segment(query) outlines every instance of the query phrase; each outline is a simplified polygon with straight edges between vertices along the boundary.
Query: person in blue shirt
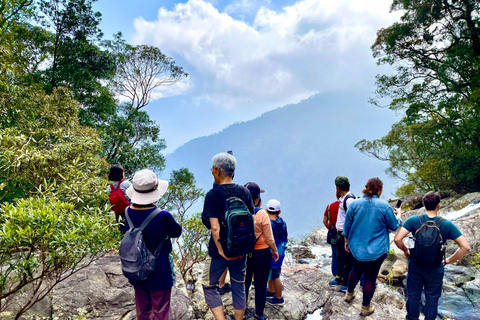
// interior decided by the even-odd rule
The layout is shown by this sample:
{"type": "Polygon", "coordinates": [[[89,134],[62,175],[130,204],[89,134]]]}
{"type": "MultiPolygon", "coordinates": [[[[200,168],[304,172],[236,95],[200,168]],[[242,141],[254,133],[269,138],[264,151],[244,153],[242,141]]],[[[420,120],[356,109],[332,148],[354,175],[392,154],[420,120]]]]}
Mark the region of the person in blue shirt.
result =
{"type": "MultiPolygon", "coordinates": [[[[407,314],[406,319],[415,320],[419,320],[420,308],[420,302],[422,291],[425,293],[425,306],[424,308],[425,320],[434,320],[437,316],[438,301],[441,295],[443,283],[444,269],[444,264],[450,264],[462,259],[470,249],[468,242],[457,227],[450,220],[445,220],[441,222],[439,228],[442,239],[449,240],[454,240],[459,247],[453,255],[443,261],[436,262],[435,265],[427,266],[423,265],[419,262],[415,261],[415,258],[410,256],[410,251],[402,241],[411,232],[413,235],[421,226],[420,216],[413,216],[407,219],[394,238],[397,247],[403,251],[409,262],[408,269],[406,293],[407,299],[406,304],[407,314]]],[[[424,221],[437,221],[441,218],[437,216],[440,206],[440,195],[436,192],[431,191],[425,194],[423,201],[427,214],[423,215],[424,221]]]]}
{"type": "Polygon", "coordinates": [[[351,302],[355,296],[354,290],[363,273],[364,276],[363,297],[361,315],[366,316],[374,313],[374,308],[370,303],[373,297],[375,290],[375,283],[379,270],[389,251],[389,230],[396,231],[402,224],[400,208],[394,210],[386,201],[379,199],[383,189],[383,183],[377,176],[368,180],[364,190],[362,191],[363,197],[352,202],[348,208],[346,215],[343,234],[345,238],[345,250],[352,253],[353,257],[353,268],[349,275],[348,284],[348,288],[345,297],[345,302],[351,302]]]}
{"type": "Polygon", "coordinates": [[[267,206],[266,210],[269,216],[275,241],[279,255],[279,259],[275,261],[274,257],[272,257],[270,265],[270,271],[267,294],[267,303],[271,305],[278,305],[280,306],[284,305],[284,299],[282,295],[283,289],[283,284],[280,278],[282,264],[285,257],[285,253],[288,243],[288,234],[286,222],[279,216],[281,213],[281,205],[279,201],[275,199],[272,199],[267,202],[267,206]]]}

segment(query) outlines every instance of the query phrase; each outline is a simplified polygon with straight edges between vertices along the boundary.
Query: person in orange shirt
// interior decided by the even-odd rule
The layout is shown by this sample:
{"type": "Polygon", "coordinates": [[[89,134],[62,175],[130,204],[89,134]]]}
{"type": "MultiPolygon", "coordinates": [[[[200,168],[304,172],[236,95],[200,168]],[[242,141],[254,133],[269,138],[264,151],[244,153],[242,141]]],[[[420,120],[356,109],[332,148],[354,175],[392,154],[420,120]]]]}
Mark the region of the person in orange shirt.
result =
{"type": "Polygon", "coordinates": [[[264,310],[266,302],[266,291],[272,256],[273,255],[275,262],[280,258],[277,250],[269,216],[265,210],[261,209],[255,215],[255,235],[257,240],[254,252],[248,255],[247,259],[247,263],[245,283],[246,300],[248,305],[248,294],[252,279],[254,273],[255,275],[255,318],[253,319],[264,320],[268,318],[264,314],[264,310]]]}

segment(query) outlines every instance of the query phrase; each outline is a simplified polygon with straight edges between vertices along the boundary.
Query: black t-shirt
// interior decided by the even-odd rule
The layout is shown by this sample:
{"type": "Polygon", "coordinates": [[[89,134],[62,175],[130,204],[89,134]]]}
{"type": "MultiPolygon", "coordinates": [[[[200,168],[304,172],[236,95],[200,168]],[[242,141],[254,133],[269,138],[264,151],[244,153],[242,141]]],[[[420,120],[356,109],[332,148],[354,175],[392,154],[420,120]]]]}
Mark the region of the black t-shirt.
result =
{"type": "MultiPolygon", "coordinates": [[[[224,238],[226,231],[222,223],[224,222],[224,215],[227,209],[227,205],[226,200],[230,197],[234,196],[240,198],[245,204],[251,213],[254,214],[254,207],[251,195],[248,189],[240,185],[232,183],[233,184],[222,184],[212,189],[206,194],[202,216],[202,219],[205,225],[210,229],[209,218],[218,218],[220,223],[220,238],[224,238]]],[[[208,252],[211,257],[219,257],[218,251],[211,234],[208,247],[208,252]]]]}

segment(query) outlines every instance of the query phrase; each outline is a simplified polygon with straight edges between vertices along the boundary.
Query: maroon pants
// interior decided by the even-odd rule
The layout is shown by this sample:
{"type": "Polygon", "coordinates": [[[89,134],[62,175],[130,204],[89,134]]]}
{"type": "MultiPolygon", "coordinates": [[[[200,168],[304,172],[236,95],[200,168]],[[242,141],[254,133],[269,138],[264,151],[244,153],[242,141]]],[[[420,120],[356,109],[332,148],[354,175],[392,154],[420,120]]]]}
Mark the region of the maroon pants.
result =
{"type": "Polygon", "coordinates": [[[171,292],[171,288],[159,291],[146,291],[134,285],[135,293],[136,310],[137,316],[137,320],[168,320],[172,319],[171,315],[170,304],[171,292]]]}

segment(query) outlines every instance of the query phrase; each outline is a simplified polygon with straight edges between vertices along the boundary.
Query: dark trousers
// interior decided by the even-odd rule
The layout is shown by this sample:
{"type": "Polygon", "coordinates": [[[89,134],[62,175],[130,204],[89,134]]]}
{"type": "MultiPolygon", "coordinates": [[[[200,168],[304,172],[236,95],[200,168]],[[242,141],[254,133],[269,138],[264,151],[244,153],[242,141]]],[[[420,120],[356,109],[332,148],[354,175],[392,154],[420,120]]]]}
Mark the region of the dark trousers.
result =
{"type": "Polygon", "coordinates": [[[345,250],[345,237],[340,234],[344,231],[338,231],[338,235],[336,244],[337,248],[337,268],[336,279],[344,285],[342,286],[348,286],[348,278],[353,265],[353,255],[345,250]]]}
{"type": "Polygon", "coordinates": [[[375,284],[377,276],[381,266],[387,255],[386,253],[374,261],[360,261],[354,258],[353,259],[353,268],[349,275],[348,288],[348,292],[353,292],[356,286],[360,280],[363,274],[364,277],[363,294],[363,306],[368,306],[372,300],[375,290],[375,284]]]}
{"type": "Polygon", "coordinates": [[[249,255],[247,258],[247,266],[245,282],[246,292],[246,300],[248,304],[248,294],[252,279],[253,273],[255,276],[255,308],[257,316],[263,316],[266,300],[266,291],[272,256],[272,254],[269,248],[264,249],[256,250],[255,249],[251,256],[249,255]]]}
{"type": "Polygon", "coordinates": [[[134,285],[137,319],[138,320],[170,320],[171,318],[170,302],[171,294],[171,288],[163,290],[157,291],[146,291],[134,285]]]}
{"type": "Polygon", "coordinates": [[[331,245],[332,251],[332,256],[331,271],[333,276],[335,277],[337,273],[337,250],[336,243],[335,245],[331,245]]]}
{"type": "Polygon", "coordinates": [[[442,292],[443,279],[444,273],[438,272],[432,272],[432,270],[419,267],[412,261],[410,261],[408,269],[406,293],[407,297],[406,305],[407,313],[406,319],[411,320],[419,320],[421,298],[422,288],[425,294],[425,304],[424,308],[425,320],[432,320],[436,319],[438,306],[438,301],[442,292]]]}

